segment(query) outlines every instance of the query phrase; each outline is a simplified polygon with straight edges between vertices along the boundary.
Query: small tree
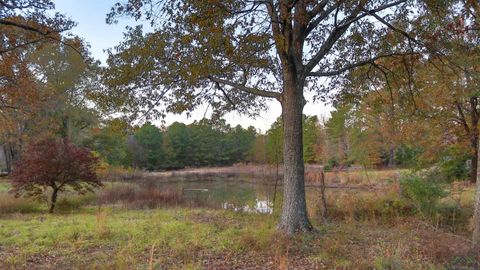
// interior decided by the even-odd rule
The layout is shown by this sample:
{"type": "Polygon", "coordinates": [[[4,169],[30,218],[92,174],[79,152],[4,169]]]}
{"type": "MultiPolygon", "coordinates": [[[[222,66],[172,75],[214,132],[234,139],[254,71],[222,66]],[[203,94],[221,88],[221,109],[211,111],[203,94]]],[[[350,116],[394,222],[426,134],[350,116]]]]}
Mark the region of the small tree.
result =
{"type": "Polygon", "coordinates": [[[52,191],[49,212],[53,213],[58,193],[69,188],[78,193],[83,194],[103,185],[97,177],[95,170],[98,163],[98,158],[94,156],[90,150],[78,147],[66,140],[61,141],[50,139],[44,139],[29,145],[22,157],[15,165],[11,176],[12,192],[17,197],[21,196],[32,197],[40,197],[50,187],[52,191]]]}

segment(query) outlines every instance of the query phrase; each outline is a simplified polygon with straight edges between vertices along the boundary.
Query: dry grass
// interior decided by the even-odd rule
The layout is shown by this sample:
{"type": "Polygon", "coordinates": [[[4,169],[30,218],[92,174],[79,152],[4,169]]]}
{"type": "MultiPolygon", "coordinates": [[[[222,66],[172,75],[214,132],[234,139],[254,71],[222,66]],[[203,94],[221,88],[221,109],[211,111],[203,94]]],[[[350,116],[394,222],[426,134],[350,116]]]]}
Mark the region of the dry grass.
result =
{"type": "MultiPolygon", "coordinates": [[[[177,180],[208,179],[229,178],[242,179],[246,181],[259,181],[271,184],[275,182],[276,174],[276,166],[272,165],[235,165],[237,166],[223,167],[199,168],[192,168],[175,171],[161,172],[146,172],[142,174],[143,179],[177,180]]],[[[360,168],[353,168],[348,170],[342,170],[332,171],[324,173],[325,177],[325,182],[327,185],[340,186],[368,186],[372,187],[398,181],[401,171],[399,170],[364,170],[360,168]]],[[[319,185],[322,173],[323,166],[319,165],[313,165],[307,164],[305,167],[305,179],[308,184],[315,185],[319,185]]],[[[279,166],[279,177],[283,177],[283,166],[279,166]]]]}
{"type": "Polygon", "coordinates": [[[10,195],[4,194],[0,194],[0,215],[6,214],[19,213],[33,213],[39,211],[40,207],[39,206],[39,202],[30,199],[24,198],[16,198],[10,195]]]}
{"type": "MultiPolygon", "coordinates": [[[[393,182],[397,182],[399,178],[400,174],[400,170],[378,170],[374,171],[356,170],[347,170],[345,171],[330,171],[325,173],[325,180],[326,184],[345,186],[376,186],[374,187],[384,186],[393,182]]],[[[321,173],[317,171],[307,170],[305,178],[307,182],[314,183],[320,183],[321,173]]]]}
{"type": "Polygon", "coordinates": [[[184,203],[181,192],[171,189],[161,190],[153,186],[146,185],[124,184],[118,184],[100,191],[97,195],[97,203],[101,205],[112,204],[120,204],[128,208],[138,209],[145,208],[152,208],[168,206],[177,206],[184,203]]]}
{"type": "Polygon", "coordinates": [[[141,178],[143,173],[141,171],[131,168],[126,169],[120,166],[115,166],[104,164],[98,169],[97,173],[102,180],[105,181],[127,181],[132,180],[137,178],[141,178]]]}

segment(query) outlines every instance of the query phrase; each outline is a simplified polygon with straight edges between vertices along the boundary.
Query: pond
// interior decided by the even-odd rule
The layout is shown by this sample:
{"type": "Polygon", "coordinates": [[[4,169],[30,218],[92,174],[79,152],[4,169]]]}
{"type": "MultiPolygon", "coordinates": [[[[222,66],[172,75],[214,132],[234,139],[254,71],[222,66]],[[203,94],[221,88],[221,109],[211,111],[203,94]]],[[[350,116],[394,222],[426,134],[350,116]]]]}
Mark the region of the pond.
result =
{"type": "MultiPolygon", "coordinates": [[[[195,181],[183,181],[161,182],[157,183],[158,188],[163,190],[168,189],[173,189],[181,192],[183,199],[188,202],[199,202],[204,205],[237,211],[254,212],[266,214],[273,212],[273,208],[274,186],[265,184],[231,180],[197,180],[195,181]]],[[[278,187],[277,198],[281,192],[280,187],[278,187]]]]}
{"type": "MultiPolygon", "coordinates": [[[[190,181],[183,180],[173,181],[156,180],[142,181],[135,181],[137,190],[145,190],[150,194],[155,194],[155,192],[164,192],[168,191],[169,194],[175,194],[184,205],[196,205],[217,208],[230,209],[234,211],[253,212],[264,214],[271,214],[274,209],[274,200],[276,207],[280,207],[283,192],[281,184],[276,187],[273,183],[266,183],[259,180],[255,181],[246,181],[241,179],[229,178],[228,180],[221,178],[217,179],[193,179],[190,181]]],[[[361,189],[349,189],[327,188],[325,193],[329,202],[331,202],[355,195],[366,194],[372,191],[361,189]]],[[[306,186],[307,206],[310,212],[320,210],[322,196],[320,187],[316,186],[306,186]]],[[[135,199],[141,198],[152,195],[136,196],[135,199]]]]}

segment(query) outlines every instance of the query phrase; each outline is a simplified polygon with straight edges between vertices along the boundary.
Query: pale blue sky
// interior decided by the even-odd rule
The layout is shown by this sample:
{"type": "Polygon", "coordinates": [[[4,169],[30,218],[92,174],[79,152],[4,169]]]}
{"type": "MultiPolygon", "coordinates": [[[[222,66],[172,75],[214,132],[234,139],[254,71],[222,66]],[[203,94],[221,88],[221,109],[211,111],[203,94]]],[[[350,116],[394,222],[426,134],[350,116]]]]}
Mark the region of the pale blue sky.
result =
{"type": "MultiPolygon", "coordinates": [[[[95,58],[100,60],[105,64],[106,56],[104,50],[116,46],[123,38],[123,31],[127,25],[133,26],[140,23],[130,18],[124,18],[120,19],[118,24],[110,25],[105,23],[106,15],[117,0],[55,0],[56,10],[57,11],[66,15],[79,24],[70,32],[83,38],[90,44],[92,54],[95,58]]],[[[225,118],[228,123],[232,125],[240,124],[245,127],[252,125],[264,132],[269,128],[269,127],[281,113],[281,108],[279,104],[276,100],[272,100],[267,103],[269,107],[268,111],[263,113],[255,119],[241,116],[237,113],[230,113],[225,118]]],[[[177,121],[188,123],[201,119],[205,112],[206,107],[201,108],[193,112],[191,117],[187,119],[186,115],[168,115],[165,120],[167,124],[177,121]]],[[[321,104],[313,104],[309,102],[305,107],[304,113],[310,115],[316,115],[320,117],[328,115],[332,107],[321,104]]]]}
{"type": "Polygon", "coordinates": [[[85,39],[91,46],[91,50],[94,57],[105,63],[106,57],[105,49],[113,47],[123,39],[123,33],[125,26],[139,24],[132,19],[128,18],[120,20],[118,24],[106,25],[106,15],[117,0],[55,0],[56,10],[57,11],[66,15],[76,22],[77,22],[77,26],[70,32],[85,39]]]}

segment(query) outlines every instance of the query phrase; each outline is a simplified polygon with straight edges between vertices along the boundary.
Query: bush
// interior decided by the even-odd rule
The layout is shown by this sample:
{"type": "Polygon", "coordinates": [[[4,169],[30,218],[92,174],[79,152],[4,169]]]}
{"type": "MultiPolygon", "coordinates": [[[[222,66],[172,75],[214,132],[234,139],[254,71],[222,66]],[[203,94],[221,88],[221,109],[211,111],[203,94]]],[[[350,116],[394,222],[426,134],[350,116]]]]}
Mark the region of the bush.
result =
{"type": "Polygon", "coordinates": [[[406,167],[406,168],[410,168],[414,167],[419,164],[418,159],[422,152],[422,149],[405,145],[401,145],[395,154],[395,159],[397,166],[406,167]]]}
{"type": "Polygon", "coordinates": [[[410,174],[408,175],[404,175],[400,181],[402,195],[413,202],[419,212],[424,215],[431,215],[435,213],[437,204],[439,200],[447,195],[446,193],[439,185],[432,181],[427,181],[423,179],[419,176],[414,174],[410,174]]]}
{"type": "Polygon", "coordinates": [[[459,157],[451,156],[449,157],[444,157],[439,164],[439,166],[444,177],[444,180],[448,182],[452,182],[456,180],[463,180],[469,177],[469,169],[467,163],[468,157],[464,156],[459,157]]]}
{"type": "Polygon", "coordinates": [[[324,171],[331,171],[331,170],[339,165],[338,160],[337,162],[336,158],[332,158],[328,160],[326,165],[324,167],[324,171]]]}
{"type": "Polygon", "coordinates": [[[452,146],[446,150],[442,152],[437,163],[437,166],[430,170],[428,177],[436,181],[440,181],[450,183],[457,180],[464,180],[468,178],[470,174],[470,167],[467,162],[470,160],[470,156],[465,153],[465,149],[462,149],[458,147],[452,146]]]}
{"type": "Polygon", "coordinates": [[[78,147],[67,140],[43,139],[28,145],[20,160],[15,163],[12,171],[11,178],[12,193],[17,197],[21,196],[30,197],[42,197],[47,189],[52,189],[50,204],[50,208],[49,212],[53,213],[59,192],[63,192],[69,189],[79,194],[84,194],[91,191],[95,188],[103,186],[96,174],[96,168],[98,164],[98,158],[94,156],[90,150],[78,147]]]}

